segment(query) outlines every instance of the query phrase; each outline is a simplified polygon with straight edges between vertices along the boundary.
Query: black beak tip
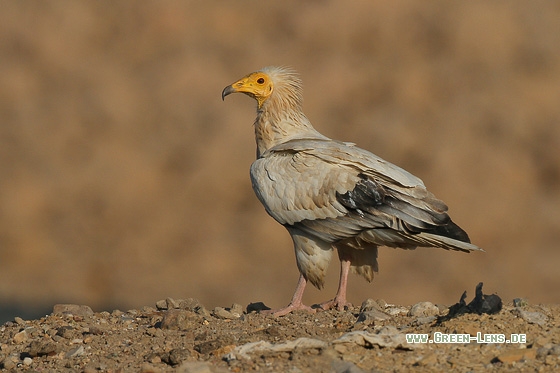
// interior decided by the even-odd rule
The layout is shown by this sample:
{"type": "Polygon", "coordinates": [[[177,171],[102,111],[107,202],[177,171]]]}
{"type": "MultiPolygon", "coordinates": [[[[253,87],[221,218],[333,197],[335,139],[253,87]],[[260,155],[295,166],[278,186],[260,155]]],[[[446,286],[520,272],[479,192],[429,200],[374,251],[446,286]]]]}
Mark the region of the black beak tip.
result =
{"type": "Polygon", "coordinates": [[[223,91],[222,92],[222,99],[224,102],[225,97],[230,94],[234,92],[235,92],[232,86],[231,85],[226,87],[225,87],[223,91]]]}

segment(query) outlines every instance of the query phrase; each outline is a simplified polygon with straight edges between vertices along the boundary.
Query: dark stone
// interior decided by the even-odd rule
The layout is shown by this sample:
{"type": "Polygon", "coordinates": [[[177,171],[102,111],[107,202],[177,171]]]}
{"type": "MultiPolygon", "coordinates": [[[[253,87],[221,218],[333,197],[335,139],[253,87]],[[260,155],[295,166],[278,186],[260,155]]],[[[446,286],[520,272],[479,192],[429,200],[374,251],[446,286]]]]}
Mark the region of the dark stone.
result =
{"type": "Polygon", "coordinates": [[[482,291],[483,283],[481,282],[476,286],[475,297],[469,304],[466,304],[465,300],[467,296],[466,290],[462,295],[459,302],[451,306],[447,315],[439,317],[437,322],[440,323],[451,319],[460,315],[468,313],[483,314],[483,313],[490,314],[498,313],[502,308],[502,300],[497,294],[485,295],[482,291]]]}
{"type": "Polygon", "coordinates": [[[254,311],[258,312],[261,311],[266,310],[270,310],[270,307],[268,307],[262,302],[257,302],[253,303],[250,303],[247,307],[246,309],[247,313],[250,313],[254,311]]]}

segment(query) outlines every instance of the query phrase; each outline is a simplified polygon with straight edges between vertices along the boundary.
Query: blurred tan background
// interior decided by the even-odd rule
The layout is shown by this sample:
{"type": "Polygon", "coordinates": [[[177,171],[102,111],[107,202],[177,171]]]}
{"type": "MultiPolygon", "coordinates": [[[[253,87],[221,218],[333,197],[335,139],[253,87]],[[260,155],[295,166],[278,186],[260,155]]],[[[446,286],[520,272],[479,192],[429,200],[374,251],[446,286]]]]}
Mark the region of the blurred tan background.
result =
{"type": "MultiPolygon", "coordinates": [[[[254,1],[235,2],[155,1],[133,2],[16,1],[0,3],[0,308],[5,319],[16,314],[35,316],[61,302],[84,303],[98,310],[137,308],[167,297],[200,299],[207,307],[262,301],[273,308],[288,304],[298,277],[291,241],[284,229],[268,217],[252,192],[248,171],[255,154],[252,124],[256,103],[240,94],[221,101],[221,90],[235,80],[266,65],[290,65],[301,73],[305,86],[305,112],[316,128],[332,138],[353,142],[421,177],[430,190],[449,205],[452,217],[486,253],[463,254],[423,248],[412,252],[383,248],[380,253],[380,272],[372,285],[352,275],[348,299],[356,304],[370,297],[406,305],[425,300],[453,304],[466,289],[472,297],[476,283],[483,280],[485,293],[497,293],[506,300],[527,296],[531,302],[559,302],[560,277],[560,7],[557,2],[531,1],[408,2],[254,1]]],[[[338,260],[333,260],[325,290],[307,289],[305,303],[321,302],[334,296],[338,279],[338,260]]]]}

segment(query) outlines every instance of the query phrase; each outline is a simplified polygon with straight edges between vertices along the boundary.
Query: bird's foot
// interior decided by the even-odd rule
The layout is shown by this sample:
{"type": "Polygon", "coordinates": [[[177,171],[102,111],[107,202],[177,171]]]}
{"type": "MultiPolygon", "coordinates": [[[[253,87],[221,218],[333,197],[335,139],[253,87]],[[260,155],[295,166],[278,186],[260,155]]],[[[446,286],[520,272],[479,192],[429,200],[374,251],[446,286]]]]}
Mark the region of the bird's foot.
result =
{"type": "Polygon", "coordinates": [[[334,298],[334,299],[324,302],[319,305],[320,309],[325,310],[336,309],[339,311],[343,311],[346,309],[350,308],[353,304],[347,302],[346,299],[342,299],[334,298]]]}
{"type": "Polygon", "coordinates": [[[289,305],[283,308],[278,309],[274,310],[264,310],[259,312],[266,315],[271,315],[277,317],[286,315],[294,311],[303,310],[307,311],[311,313],[315,313],[317,311],[316,310],[308,306],[304,305],[300,303],[298,304],[290,303],[289,305]]]}

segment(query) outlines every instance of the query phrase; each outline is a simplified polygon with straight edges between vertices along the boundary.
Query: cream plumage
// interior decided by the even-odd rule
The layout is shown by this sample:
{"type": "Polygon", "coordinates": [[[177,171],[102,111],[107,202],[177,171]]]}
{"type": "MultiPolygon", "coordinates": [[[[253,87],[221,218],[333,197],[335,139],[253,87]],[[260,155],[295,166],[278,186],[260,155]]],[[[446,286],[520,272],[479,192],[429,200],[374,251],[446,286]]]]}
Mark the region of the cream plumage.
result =
{"type": "Polygon", "coordinates": [[[297,309],[312,309],[302,304],[302,297],[307,281],[321,289],[333,249],[337,249],[341,264],[339,289],[334,299],[322,304],[322,308],[336,307],[342,309],[346,304],[347,273],[351,270],[371,281],[377,269],[377,246],[385,246],[412,249],[421,246],[468,252],[481,249],[471,243],[466,233],[449,219],[446,205],[427,190],[420,179],[400,168],[353,144],[332,140],[316,131],[302,111],[302,83],[295,72],[287,68],[268,67],[244,77],[223,90],[222,98],[234,92],[246,93],[257,101],[257,117],[254,123],[258,157],[251,167],[251,178],[254,191],[268,213],[288,230],[293,240],[298,268],[301,275],[292,300],[287,307],[272,312],[276,315],[282,315],[297,309]]]}

